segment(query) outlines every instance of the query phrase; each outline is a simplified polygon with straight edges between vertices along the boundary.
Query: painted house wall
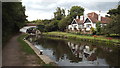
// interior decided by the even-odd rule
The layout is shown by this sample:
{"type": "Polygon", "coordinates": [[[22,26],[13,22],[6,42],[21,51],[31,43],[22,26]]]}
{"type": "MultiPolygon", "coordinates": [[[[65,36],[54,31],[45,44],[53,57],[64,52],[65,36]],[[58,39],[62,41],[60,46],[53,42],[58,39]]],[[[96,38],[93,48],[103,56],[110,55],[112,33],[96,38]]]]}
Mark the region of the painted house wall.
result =
{"type": "Polygon", "coordinates": [[[72,24],[68,26],[68,29],[76,30],[74,29],[80,30],[80,27],[82,30],[83,26],[82,24],[72,24]]]}
{"type": "Polygon", "coordinates": [[[68,29],[76,30],[75,29],[79,30],[79,25],[77,24],[72,24],[68,26],[68,29]]]}

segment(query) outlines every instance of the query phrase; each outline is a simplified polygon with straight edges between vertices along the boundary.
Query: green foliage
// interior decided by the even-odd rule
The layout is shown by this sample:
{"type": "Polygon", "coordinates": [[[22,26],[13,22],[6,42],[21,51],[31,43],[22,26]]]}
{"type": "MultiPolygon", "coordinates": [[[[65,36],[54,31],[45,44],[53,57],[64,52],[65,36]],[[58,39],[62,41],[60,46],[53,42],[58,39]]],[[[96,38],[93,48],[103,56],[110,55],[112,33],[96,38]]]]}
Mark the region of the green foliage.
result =
{"type": "Polygon", "coordinates": [[[118,14],[118,10],[116,9],[112,9],[108,11],[110,12],[106,13],[112,15],[117,15],[118,14]]]}
{"type": "Polygon", "coordinates": [[[54,20],[49,23],[51,24],[47,24],[45,28],[47,32],[48,30],[48,32],[51,31],[57,31],[59,29],[58,26],[59,21],[58,20],[54,20]]]}
{"type": "Polygon", "coordinates": [[[107,25],[106,30],[109,34],[120,34],[120,29],[119,31],[120,25],[120,18],[119,20],[120,16],[120,15],[115,15],[117,16],[112,16],[112,18],[111,22],[107,25]]]}
{"type": "Polygon", "coordinates": [[[26,18],[27,16],[25,14],[25,7],[21,5],[23,4],[20,2],[3,2],[2,5],[2,27],[3,25],[2,29],[3,33],[2,31],[2,36],[3,38],[2,39],[4,44],[6,42],[9,37],[9,36],[13,35],[13,34],[18,32],[20,28],[24,26],[25,22],[26,20],[27,22],[26,18]]]}
{"type": "Polygon", "coordinates": [[[118,5],[117,9],[112,9],[108,11],[110,12],[106,13],[111,15],[111,16],[115,15],[115,16],[119,14],[120,14],[120,5],[118,5]]]}
{"type": "Polygon", "coordinates": [[[120,28],[120,19],[119,18],[120,18],[120,4],[117,9],[114,9],[111,11],[110,9],[109,12],[108,12],[111,16],[110,16],[111,17],[111,22],[106,26],[106,31],[108,34],[119,34],[120,35],[120,30],[119,29],[120,28]],[[117,12],[116,11],[117,11],[117,12]],[[116,13],[115,12],[116,12],[116,13]]]}
{"type": "Polygon", "coordinates": [[[37,26],[38,28],[37,29],[41,31],[39,32],[45,32],[45,26],[43,25],[39,25],[37,26]]]}
{"type": "MultiPolygon", "coordinates": [[[[45,31],[49,32],[52,31],[60,31],[58,30],[63,31],[67,28],[67,27],[72,21],[75,16],[77,15],[81,16],[79,15],[83,15],[84,9],[82,7],[78,6],[74,6],[70,9],[69,13],[70,12],[66,17],[65,13],[65,9],[61,9],[60,7],[57,7],[56,12],[54,12],[54,18],[50,20],[37,20],[31,21],[38,24],[39,25],[44,25],[45,27],[46,28],[42,28],[44,32],[45,31]]],[[[41,29],[41,28],[40,27],[40,29],[41,29]]]]}
{"type": "MultiPolygon", "coordinates": [[[[65,37],[69,39],[76,39],[79,40],[77,39],[81,40],[83,39],[84,40],[94,40],[94,37],[92,36],[81,35],[77,35],[69,33],[63,32],[48,32],[43,34],[46,35],[56,37],[63,37],[61,38],[65,37]]],[[[97,40],[102,41],[104,41],[109,42],[108,38],[107,40],[106,37],[96,37],[95,40],[99,41],[97,40]]],[[[111,41],[115,43],[118,43],[120,41],[116,39],[112,39],[111,41]]]]}
{"type": "Polygon", "coordinates": [[[85,9],[80,6],[72,6],[72,7],[69,12],[70,12],[70,16],[74,18],[78,15],[79,16],[83,15],[84,10],[85,9]]]}
{"type": "Polygon", "coordinates": [[[18,42],[22,45],[22,49],[25,53],[26,51],[26,54],[35,54],[35,53],[31,48],[23,39],[29,35],[26,34],[24,34],[22,35],[17,38],[18,42]]]}
{"type": "Polygon", "coordinates": [[[95,35],[96,34],[96,30],[92,27],[91,28],[92,34],[95,35]]]}
{"type": "Polygon", "coordinates": [[[71,22],[71,20],[69,16],[64,18],[58,23],[58,26],[60,31],[64,31],[71,22]]]}
{"type": "Polygon", "coordinates": [[[73,6],[70,10],[68,15],[64,18],[61,20],[60,21],[58,25],[60,31],[64,31],[71,22],[72,22],[73,18],[74,18],[78,15],[81,16],[79,15],[83,15],[84,9],[82,7],[78,6],[73,6]]]}
{"type": "Polygon", "coordinates": [[[56,20],[60,20],[65,17],[65,10],[60,8],[61,7],[57,7],[56,12],[54,12],[54,17],[56,20]]]}
{"type": "Polygon", "coordinates": [[[101,22],[100,21],[96,23],[96,28],[97,34],[101,34],[101,22]]]}

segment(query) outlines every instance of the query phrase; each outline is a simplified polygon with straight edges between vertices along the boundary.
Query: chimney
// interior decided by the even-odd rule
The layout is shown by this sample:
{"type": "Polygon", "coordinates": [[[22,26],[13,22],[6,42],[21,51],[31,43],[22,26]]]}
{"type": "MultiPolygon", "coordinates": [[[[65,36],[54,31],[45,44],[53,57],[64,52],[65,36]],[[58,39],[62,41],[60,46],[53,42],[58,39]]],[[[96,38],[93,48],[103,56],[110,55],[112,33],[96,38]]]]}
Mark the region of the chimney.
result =
{"type": "Polygon", "coordinates": [[[80,20],[84,20],[84,16],[80,16],[80,20]]]}
{"type": "Polygon", "coordinates": [[[79,16],[77,14],[76,19],[79,19],[79,16]]]}
{"type": "Polygon", "coordinates": [[[99,10],[98,21],[101,21],[101,14],[100,16],[101,10],[100,12],[99,10]]]}

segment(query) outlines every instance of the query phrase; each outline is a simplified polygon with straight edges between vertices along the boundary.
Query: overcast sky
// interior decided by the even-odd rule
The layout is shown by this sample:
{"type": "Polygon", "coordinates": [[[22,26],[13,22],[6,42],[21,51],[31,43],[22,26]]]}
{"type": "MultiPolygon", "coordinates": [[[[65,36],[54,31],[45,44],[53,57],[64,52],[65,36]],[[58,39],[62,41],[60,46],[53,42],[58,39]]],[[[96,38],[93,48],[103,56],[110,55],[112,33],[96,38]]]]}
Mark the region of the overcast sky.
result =
{"type": "Polygon", "coordinates": [[[94,12],[99,13],[97,12],[101,11],[101,15],[104,16],[107,12],[109,9],[116,8],[119,0],[99,0],[101,1],[93,0],[22,0],[23,5],[26,7],[26,14],[28,17],[27,19],[30,21],[38,19],[49,19],[53,18],[54,14],[52,13],[55,12],[56,8],[59,7],[64,8],[66,10],[66,14],[67,14],[67,10],[68,10],[73,6],[80,6],[84,8],[85,10],[84,14],[86,14],[90,12],[94,12]]]}

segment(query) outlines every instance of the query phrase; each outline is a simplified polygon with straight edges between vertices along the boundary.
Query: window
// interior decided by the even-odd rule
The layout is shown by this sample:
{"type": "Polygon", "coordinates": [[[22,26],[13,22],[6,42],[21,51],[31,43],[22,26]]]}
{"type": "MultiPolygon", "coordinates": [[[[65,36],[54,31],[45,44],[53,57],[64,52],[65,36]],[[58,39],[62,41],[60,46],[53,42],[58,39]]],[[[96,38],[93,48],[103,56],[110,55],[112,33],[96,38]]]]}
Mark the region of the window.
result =
{"type": "Polygon", "coordinates": [[[87,24],[86,26],[87,28],[91,28],[91,24],[87,24]]]}

